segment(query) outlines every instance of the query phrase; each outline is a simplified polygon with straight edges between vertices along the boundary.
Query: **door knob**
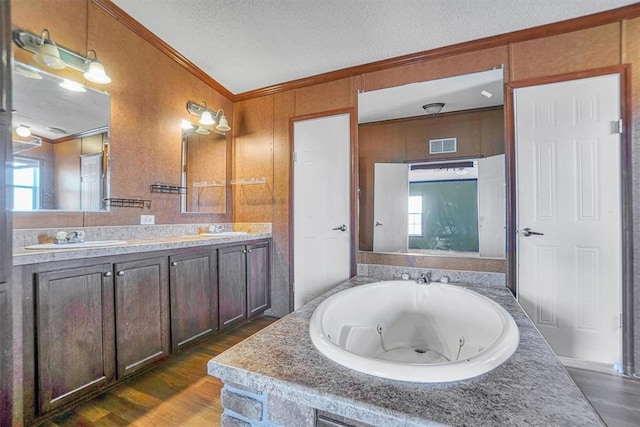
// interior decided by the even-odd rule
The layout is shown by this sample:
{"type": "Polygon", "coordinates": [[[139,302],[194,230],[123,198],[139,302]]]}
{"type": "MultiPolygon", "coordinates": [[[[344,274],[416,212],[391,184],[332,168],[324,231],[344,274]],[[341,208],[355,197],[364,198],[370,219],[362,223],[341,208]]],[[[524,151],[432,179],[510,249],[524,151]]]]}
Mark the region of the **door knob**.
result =
{"type": "Polygon", "coordinates": [[[375,224],[376,228],[378,226],[382,226],[383,224],[378,221],[376,221],[375,224]]]}
{"type": "Polygon", "coordinates": [[[344,224],[343,224],[338,227],[331,229],[334,230],[338,230],[344,232],[347,230],[347,226],[344,224]]]}
{"type": "Polygon", "coordinates": [[[539,235],[541,236],[545,234],[543,233],[534,231],[527,227],[527,228],[522,229],[520,232],[524,237],[528,237],[532,235],[539,235]]]}

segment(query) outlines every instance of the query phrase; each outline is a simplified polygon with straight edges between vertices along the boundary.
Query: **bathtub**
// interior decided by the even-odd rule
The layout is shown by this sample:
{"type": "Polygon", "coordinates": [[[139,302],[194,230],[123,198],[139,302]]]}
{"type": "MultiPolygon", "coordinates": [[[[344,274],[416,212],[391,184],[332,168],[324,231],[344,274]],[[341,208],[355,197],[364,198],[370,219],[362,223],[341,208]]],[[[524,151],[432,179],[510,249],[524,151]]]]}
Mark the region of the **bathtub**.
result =
{"type": "Polygon", "coordinates": [[[418,284],[413,281],[384,281],[347,289],[328,298],[317,307],[311,318],[309,330],[313,344],[326,357],[344,366],[367,374],[396,380],[427,383],[456,381],[475,377],[494,369],[507,360],[515,351],[519,342],[518,328],[510,314],[496,302],[473,291],[462,287],[438,283],[418,284]]]}

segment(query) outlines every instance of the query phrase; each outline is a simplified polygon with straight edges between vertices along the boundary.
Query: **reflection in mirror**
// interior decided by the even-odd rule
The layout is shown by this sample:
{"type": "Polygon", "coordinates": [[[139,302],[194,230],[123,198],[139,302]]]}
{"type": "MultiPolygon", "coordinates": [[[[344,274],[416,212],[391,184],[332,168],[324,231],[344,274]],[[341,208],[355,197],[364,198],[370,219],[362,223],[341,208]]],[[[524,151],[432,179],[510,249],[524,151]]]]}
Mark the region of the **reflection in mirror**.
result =
{"type": "Polygon", "coordinates": [[[505,161],[503,95],[503,69],[496,70],[360,93],[358,100],[359,118],[360,250],[366,251],[470,257],[505,258],[505,161]],[[444,103],[442,110],[436,114],[423,106],[435,103],[444,103]]]}
{"type": "Polygon", "coordinates": [[[395,252],[455,256],[504,258],[505,224],[504,196],[504,154],[484,158],[405,164],[375,163],[374,168],[374,211],[373,250],[377,252],[395,252]]]}
{"type": "Polygon", "coordinates": [[[227,142],[226,135],[206,130],[207,134],[200,126],[197,130],[187,129],[183,130],[182,149],[182,177],[181,186],[187,188],[186,194],[182,195],[182,212],[217,213],[224,214],[226,210],[227,186],[226,168],[227,158],[227,142]]]}
{"type": "Polygon", "coordinates": [[[106,208],[103,201],[108,195],[107,170],[110,109],[110,99],[109,95],[47,73],[34,67],[15,62],[13,75],[14,109],[12,116],[13,144],[13,177],[14,211],[56,210],[75,211],[98,211],[106,208]]]}

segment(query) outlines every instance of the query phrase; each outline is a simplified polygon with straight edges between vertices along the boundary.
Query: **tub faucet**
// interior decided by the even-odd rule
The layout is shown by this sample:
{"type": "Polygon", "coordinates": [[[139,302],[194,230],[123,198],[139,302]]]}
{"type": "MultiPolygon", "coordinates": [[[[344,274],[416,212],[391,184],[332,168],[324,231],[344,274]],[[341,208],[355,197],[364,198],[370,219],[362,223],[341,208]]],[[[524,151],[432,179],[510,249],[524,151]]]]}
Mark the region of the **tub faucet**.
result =
{"type": "Polygon", "coordinates": [[[416,280],[417,284],[429,284],[430,282],[430,280],[429,273],[422,273],[420,277],[416,280]]]}

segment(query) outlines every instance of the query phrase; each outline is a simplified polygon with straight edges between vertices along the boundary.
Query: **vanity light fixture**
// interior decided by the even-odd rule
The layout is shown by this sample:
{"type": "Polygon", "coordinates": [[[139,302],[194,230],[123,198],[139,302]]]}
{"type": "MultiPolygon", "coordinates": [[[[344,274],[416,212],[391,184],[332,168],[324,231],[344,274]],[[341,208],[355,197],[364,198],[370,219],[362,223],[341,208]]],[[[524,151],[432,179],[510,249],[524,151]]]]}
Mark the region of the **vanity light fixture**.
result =
{"type": "Polygon", "coordinates": [[[88,67],[86,72],[83,74],[86,79],[92,82],[99,84],[107,84],[111,82],[111,78],[107,75],[103,65],[98,59],[97,54],[95,50],[92,49],[88,51],[87,56],[88,67]],[[92,52],[94,57],[94,58],[90,60],[89,57],[92,52]]]}
{"type": "Polygon", "coordinates": [[[59,50],[56,44],[51,39],[50,31],[48,29],[44,29],[40,38],[36,43],[36,50],[33,57],[36,62],[47,67],[57,69],[63,69],[66,67],[66,63],[61,59],[59,50]]]}
{"type": "Polygon", "coordinates": [[[215,129],[222,132],[230,131],[231,129],[224,113],[223,109],[219,109],[214,114],[212,110],[209,110],[205,101],[203,101],[199,104],[192,101],[187,101],[187,111],[191,114],[200,118],[199,123],[205,126],[214,125],[216,124],[215,129]]]}
{"type": "Polygon", "coordinates": [[[203,108],[202,106],[203,109],[202,114],[201,112],[199,123],[206,126],[214,124],[215,122],[210,110],[208,110],[206,101],[203,100],[202,102],[203,108]]]}
{"type": "Polygon", "coordinates": [[[183,120],[185,119],[181,120],[181,128],[185,130],[191,130],[195,127],[194,126],[192,123],[187,120],[183,120]]]}
{"type": "Polygon", "coordinates": [[[437,114],[441,112],[445,104],[440,102],[436,103],[430,103],[422,106],[422,107],[428,115],[429,114],[433,115],[437,114]]]}
{"type": "Polygon", "coordinates": [[[71,68],[82,73],[86,79],[94,83],[103,84],[111,83],[111,79],[107,74],[103,65],[98,59],[97,54],[95,50],[89,50],[86,56],[81,55],[54,43],[51,39],[49,29],[44,29],[40,37],[36,35],[20,29],[13,30],[13,41],[19,47],[34,54],[34,60],[39,63],[50,68],[58,69],[71,68]]]}
{"type": "Polygon", "coordinates": [[[206,128],[202,126],[198,126],[198,127],[195,131],[195,133],[202,135],[206,135],[210,134],[210,131],[206,128]]]}

